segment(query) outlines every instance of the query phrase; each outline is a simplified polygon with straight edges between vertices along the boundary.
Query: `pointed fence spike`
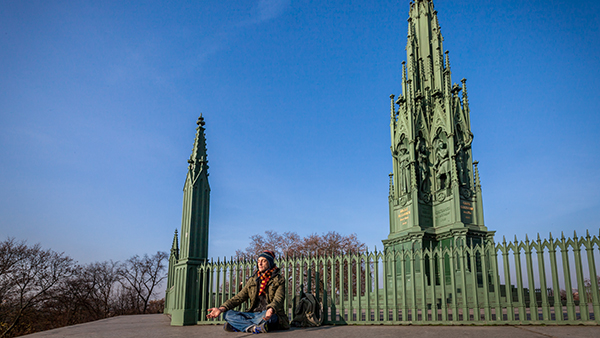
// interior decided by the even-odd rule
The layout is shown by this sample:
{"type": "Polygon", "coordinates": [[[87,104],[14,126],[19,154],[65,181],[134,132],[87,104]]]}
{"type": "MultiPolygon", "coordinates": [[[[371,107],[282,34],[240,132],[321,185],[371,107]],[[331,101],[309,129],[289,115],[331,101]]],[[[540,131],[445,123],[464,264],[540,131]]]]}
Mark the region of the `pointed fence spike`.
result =
{"type": "Polygon", "coordinates": [[[577,236],[576,231],[574,229],[574,237],[576,240],[577,236]]]}
{"type": "Polygon", "coordinates": [[[562,232],[561,230],[561,239],[564,240],[565,239],[564,234],[563,230],[562,232]]]}
{"type": "Polygon", "coordinates": [[[540,239],[540,236],[538,231],[537,236],[537,240],[539,243],[540,239]]]}
{"type": "Polygon", "coordinates": [[[514,242],[517,243],[518,242],[516,233],[515,236],[514,242]]]}
{"type": "Polygon", "coordinates": [[[549,239],[552,240],[553,239],[552,236],[551,232],[549,232],[549,239]]]}
{"type": "Polygon", "coordinates": [[[586,229],[586,237],[589,238],[590,237],[589,230],[590,229],[586,229]]]}
{"type": "Polygon", "coordinates": [[[529,242],[528,235],[527,233],[526,236],[526,242],[529,242]]]}
{"type": "Polygon", "coordinates": [[[506,245],[506,239],[504,235],[503,236],[503,244],[506,245]]]}

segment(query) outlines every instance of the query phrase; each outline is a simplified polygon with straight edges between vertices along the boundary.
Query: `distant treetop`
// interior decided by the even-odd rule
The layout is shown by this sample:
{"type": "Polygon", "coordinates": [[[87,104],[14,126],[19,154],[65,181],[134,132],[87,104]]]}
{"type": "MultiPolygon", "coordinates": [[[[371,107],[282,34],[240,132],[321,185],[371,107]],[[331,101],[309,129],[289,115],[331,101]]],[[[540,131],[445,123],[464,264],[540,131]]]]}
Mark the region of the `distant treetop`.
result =
{"type": "Polygon", "coordinates": [[[269,230],[263,235],[255,235],[251,236],[250,245],[244,250],[236,250],[236,257],[243,259],[255,259],[264,250],[272,250],[278,255],[291,257],[296,256],[323,255],[335,255],[364,252],[367,248],[365,244],[358,240],[356,234],[342,235],[337,232],[333,231],[319,235],[315,233],[302,238],[295,232],[284,232],[282,235],[275,231],[269,230]]]}

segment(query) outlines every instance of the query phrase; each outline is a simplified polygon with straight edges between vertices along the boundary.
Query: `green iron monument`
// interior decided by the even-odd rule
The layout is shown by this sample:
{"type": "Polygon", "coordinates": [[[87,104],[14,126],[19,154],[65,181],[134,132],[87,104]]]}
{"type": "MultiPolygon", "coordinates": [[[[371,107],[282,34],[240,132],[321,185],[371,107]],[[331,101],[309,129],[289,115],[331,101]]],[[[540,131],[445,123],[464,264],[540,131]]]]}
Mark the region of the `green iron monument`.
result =
{"type": "Polygon", "coordinates": [[[436,12],[431,0],[417,0],[411,3],[408,22],[407,61],[402,63],[402,94],[397,98],[391,94],[391,150],[393,161],[393,171],[390,175],[389,202],[390,234],[383,242],[386,250],[422,249],[465,244],[482,244],[493,240],[494,232],[488,231],[484,224],[481,189],[477,167],[477,162],[473,162],[471,145],[473,140],[470,124],[470,114],[465,78],[461,85],[451,83],[451,72],[448,52],[443,51],[443,40],[436,12]]]}
{"type": "MultiPolygon", "coordinates": [[[[481,188],[476,164],[473,160],[471,147],[473,139],[470,124],[470,115],[465,78],[460,85],[452,83],[448,53],[443,51],[442,38],[436,12],[431,0],[418,0],[411,2],[408,22],[407,61],[402,64],[402,96],[391,96],[391,148],[393,171],[390,175],[389,200],[390,234],[383,242],[386,252],[419,252],[425,266],[415,262],[413,271],[407,266],[396,270],[396,280],[405,280],[407,290],[417,291],[417,280],[424,281],[422,267],[429,274],[428,262],[422,256],[426,250],[488,244],[493,242],[494,231],[488,231],[484,224],[481,188]]],[[[211,301],[210,285],[200,285],[205,278],[202,267],[207,261],[210,188],[208,182],[206,143],[204,132],[204,119],[200,116],[184,187],[182,226],[180,236],[175,232],[170,257],[164,313],[171,314],[171,325],[193,325],[198,323],[201,302],[211,301]]],[[[477,290],[482,288],[481,283],[470,280],[456,284],[477,290]]],[[[450,264],[445,257],[444,269],[446,277],[450,275],[450,264]]],[[[396,301],[390,294],[385,295],[393,305],[396,301]]],[[[389,278],[387,282],[393,285],[394,278],[389,278]]],[[[478,255],[476,265],[481,265],[478,255]]],[[[416,304],[418,296],[411,301],[416,304]]],[[[436,273],[442,273],[437,266],[436,273]]],[[[484,276],[479,273],[478,280],[484,276]]]]}
{"type": "Polygon", "coordinates": [[[195,139],[192,153],[188,161],[189,165],[183,189],[183,205],[181,235],[181,247],[178,246],[177,230],[174,237],[169,260],[169,266],[165,304],[165,312],[171,315],[171,325],[197,325],[200,296],[199,292],[200,288],[198,267],[206,261],[208,252],[208,237],[210,189],[208,181],[208,167],[204,122],[202,115],[198,119],[195,139]]]}

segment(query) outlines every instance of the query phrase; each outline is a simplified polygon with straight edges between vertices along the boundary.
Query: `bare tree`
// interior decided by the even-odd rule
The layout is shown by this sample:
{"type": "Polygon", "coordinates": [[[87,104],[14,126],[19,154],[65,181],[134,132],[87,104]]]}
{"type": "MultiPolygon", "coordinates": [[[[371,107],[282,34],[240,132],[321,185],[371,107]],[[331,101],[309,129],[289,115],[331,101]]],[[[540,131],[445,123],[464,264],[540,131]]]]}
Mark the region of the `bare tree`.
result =
{"type": "Polygon", "coordinates": [[[12,237],[0,243],[0,338],[16,336],[73,324],[81,323],[117,315],[160,311],[164,304],[164,300],[151,301],[156,289],[166,277],[164,276],[166,253],[160,252],[152,256],[135,256],[123,263],[109,261],[78,265],[69,257],[51,250],[43,250],[40,245],[28,246],[25,241],[18,242],[12,237]]]}
{"type": "Polygon", "coordinates": [[[299,251],[304,255],[336,255],[354,253],[360,253],[366,251],[366,245],[358,240],[356,234],[352,234],[344,236],[334,231],[331,231],[320,236],[316,234],[312,234],[304,238],[298,251],[299,251]]]}
{"type": "Polygon", "coordinates": [[[72,259],[62,253],[57,253],[51,250],[42,250],[38,243],[32,247],[27,247],[24,242],[15,243],[13,238],[3,242],[0,261],[3,266],[2,274],[0,278],[4,291],[2,302],[1,321],[7,325],[0,337],[5,337],[15,328],[26,311],[42,304],[56,292],[61,282],[70,277],[73,273],[75,265],[72,259]]]}
{"type": "Polygon", "coordinates": [[[137,313],[146,313],[150,299],[154,294],[155,289],[167,278],[164,272],[166,268],[165,263],[168,256],[165,252],[158,251],[155,255],[151,256],[145,255],[142,257],[135,255],[124,262],[119,269],[119,273],[122,278],[120,281],[124,291],[130,291],[136,296],[132,301],[137,313]]]}
{"type": "Polygon", "coordinates": [[[19,268],[18,264],[26,257],[27,247],[24,241],[17,243],[14,238],[9,238],[0,244],[0,304],[5,304],[5,298],[15,286],[13,276],[19,268]]]}
{"type": "MultiPolygon", "coordinates": [[[[356,234],[346,235],[342,235],[334,231],[327,232],[320,235],[316,234],[312,234],[302,238],[295,232],[286,232],[281,235],[274,231],[266,231],[264,236],[260,235],[255,235],[251,237],[250,245],[243,251],[239,250],[235,252],[238,259],[247,259],[254,260],[264,250],[268,249],[287,257],[299,256],[332,255],[359,254],[365,252],[367,248],[365,244],[359,241],[356,234]]],[[[344,276],[347,275],[349,267],[353,271],[355,271],[357,263],[364,277],[367,267],[364,263],[358,263],[355,262],[349,265],[341,265],[335,262],[335,268],[337,272],[343,269],[344,276]]],[[[348,293],[357,292],[357,280],[353,277],[351,289],[345,284],[343,290],[339,291],[339,280],[336,285],[337,292],[348,293]]],[[[328,266],[324,267],[322,266],[312,271],[318,271],[321,276],[325,273],[330,275],[332,267],[328,266]]],[[[290,287],[288,292],[291,297],[299,293],[302,286],[298,284],[294,287],[290,287]]],[[[297,265],[293,267],[279,267],[285,269],[290,269],[289,276],[293,268],[298,275],[300,270],[297,265]]],[[[315,275],[307,276],[308,271],[304,270],[305,281],[309,278],[315,278],[315,275]]],[[[365,289],[365,279],[363,278],[360,282],[363,293],[365,289]]],[[[322,281],[319,281],[319,287],[323,289],[322,281]]],[[[318,284],[315,282],[311,284],[315,287],[318,284]]],[[[326,289],[330,290],[330,284],[328,284],[326,289]]]]}
{"type": "Polygon", "coordinates": [[[321,254],[322,255],[335,255],[351,253],[360,253],[366,251],[366,245],[358,240],[356,234],[347,235],[345,236],[333,231],[331,231],[322,235],[312,234],[302,238],[295,232],[286,232],[281,235],[274,231],[265,231],[265,235],[252,235],[250,244],[244,251],[236,250],[236,258],[255,259],[264,250],[269,249],[284,256],[305,256],[321,254]]]}
{"type": "Polygon", "coordinates": [[[64,283],[63,293],[57,296],[55,308],[63,307],[65,312],[67,313],[65,325],[106,318],[114,314],[116,310],[115,307],[116,286],[121,277],[118,270],[118,262],[109,261],[92,263],[81,267],[77,267],[76,272],[71,278],[64,283]]]}

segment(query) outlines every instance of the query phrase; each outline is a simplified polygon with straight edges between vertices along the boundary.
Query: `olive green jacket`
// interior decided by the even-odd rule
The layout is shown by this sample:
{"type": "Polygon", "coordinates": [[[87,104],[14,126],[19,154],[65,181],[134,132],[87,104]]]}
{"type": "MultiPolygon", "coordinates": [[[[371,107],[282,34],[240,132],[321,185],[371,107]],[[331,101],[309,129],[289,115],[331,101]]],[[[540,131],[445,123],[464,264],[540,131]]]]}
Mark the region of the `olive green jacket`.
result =
{"type": "MultiPolygon", "coordinates": [[[[280,270],[276,268],[266,286],[267,308],[272,308],[275,312],[278,318],[279,327],[282,329],[288,329],[290,328],[288,316],[284,308],[284,302],[286,294],[285,287],[285,278],[280,274],[280,270]]],[[[238,306],[244,302],[250,300],[250,309],[255,308],[259,286],[256,281],[257,277],[255,273],[245,284],[241,291],[221,305],[228,310],[230,310],[238,306]]]]}

